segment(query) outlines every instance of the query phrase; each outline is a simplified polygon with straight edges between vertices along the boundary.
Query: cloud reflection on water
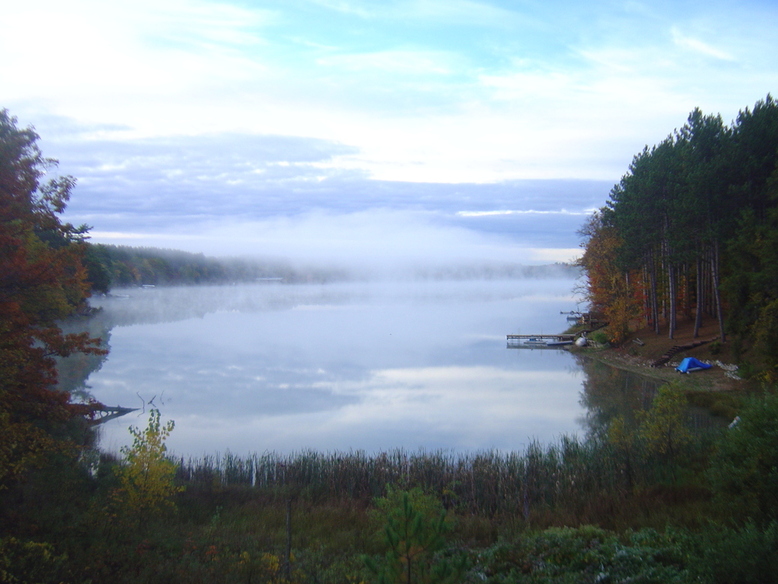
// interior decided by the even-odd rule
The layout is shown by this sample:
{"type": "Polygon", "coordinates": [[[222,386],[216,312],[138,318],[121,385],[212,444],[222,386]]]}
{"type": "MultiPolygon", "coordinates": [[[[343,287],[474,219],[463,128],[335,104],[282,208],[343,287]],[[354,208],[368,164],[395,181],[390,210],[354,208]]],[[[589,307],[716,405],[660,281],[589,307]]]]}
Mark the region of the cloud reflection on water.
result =
{"type": "MultiPolygon", "coordinates": [[[[169,444],[175,452],[194,455],[230,451],[237,453],[309,449],[374,451],[396,447],[465,450],[522,448],[531,437],[549,441],[564,433],[578,433],[581,419],[579,368],[567,353],[559,351],[507,351],[504,336],[518,327],[527,332],[559,332],[566,324],[558,312],[574,308],[570,293],[573,281],[567,278],[544,281],[511,281],[448,283],[410,283],[395,287],[372,283],[325,286],[247,286],[234,289],[227,305],[210,297],[190,304],[211,307],[179,320],[127,325],[114,328],[111,337],[112,352],[102,369],[88,381],[96,398],[113,405],[141,405],[138,395],[160,407],[164,417],[175,419],[177,425],[169,444]],[[237,296],[254,299],[232,309],[237,296]]],[[[145,418],[129,416],[105,426],[103,444],[110,450],[128,442],[127,425],[143,425],[145,418]]],[[[154,290],[157,304],[181,299],[182,290],[154,290]]],[[[118,303],[126,323],[133,304],[106,300],[106,314],[118,303]]],[[[224,289],[187,290],[189,295],[225,295],[224,289]]],[[[135,305],[139,309],[150,297],[135,305]]]]}

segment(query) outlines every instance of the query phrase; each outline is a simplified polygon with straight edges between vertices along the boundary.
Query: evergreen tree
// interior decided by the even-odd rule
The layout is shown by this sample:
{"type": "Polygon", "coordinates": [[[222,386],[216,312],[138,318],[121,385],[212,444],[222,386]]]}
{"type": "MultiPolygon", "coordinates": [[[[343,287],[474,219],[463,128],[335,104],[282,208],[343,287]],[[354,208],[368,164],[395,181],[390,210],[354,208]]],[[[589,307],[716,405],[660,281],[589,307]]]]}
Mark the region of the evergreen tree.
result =
{"type": "MultiPolygon", "coordinates": [[[[624,298],[630,298],[641,307],[644,320],[659,334],[661,323],[667,324],[668,336],[673,339],[679,315],[694,316],[694,337],[698,336],[705,315],[713,315],[718,322],[720,339],[725,343],[728,330],[738,335],[738,346],[756,346],[768,367],[777,366],[778,328],[778,306],[773,268],[778,201],[776,185],[778,173],[778,104],[769,96],[753,108],[742,111],[730,128],[724,125],[720,116],[704,115],[698,108],[691,112],[684,126],[653,147],[647,147],[635,156],[626,174],[611,191],[608,202],[582,231],[587,238],[582,264],[586,271],[593,308],[607,314],[624,314],[624,298]],[[612,284],[618,281],[623,289],[614,295],[612,284]],[[729,312],[730,325],[725,327],[725,307],[729,312]]],[[[617,335],[623,335],[624,319],[615,318],[617,335]]]]}
{"type": "Polygon", "coordinates": [[[408,491],[390,489],[386,497],[378,501],[379,511],[384,521],[383,534],[387,551],[381,563],[366,557],[367,568],[378,577],[380,584],[454,584],[460,582],[466,568],[465,558],[459,554],[449,557],[441,553],[446,545],[446,536],[449,530],[445,511],[440,501],[416,488],[408,491]]]}

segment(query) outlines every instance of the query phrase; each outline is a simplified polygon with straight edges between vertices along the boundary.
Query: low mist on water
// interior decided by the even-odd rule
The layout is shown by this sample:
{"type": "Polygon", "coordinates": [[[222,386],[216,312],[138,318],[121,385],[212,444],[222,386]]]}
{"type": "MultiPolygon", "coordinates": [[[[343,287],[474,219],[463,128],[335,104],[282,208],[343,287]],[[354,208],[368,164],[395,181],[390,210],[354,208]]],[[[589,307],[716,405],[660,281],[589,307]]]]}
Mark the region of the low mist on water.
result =
{"type": "MultiPolygon", "coordinates": [[[[158,406],[164,417],[177,421],[170,445],[176,453],[295,451],[300,449],[377,451],[394,448],[467,450],[519,448],[533,438],[552,441],[561,434],[581,431],[580,368],[565,351],[521,351],[506,349],[506,333],[560,333],[568,324],[562,312],[576,309],[580,301],[573,292],[574,273],[563,270],[540,277],[444,280],[432,278],[400,281],[355,281],[309,284],[262,283],[237,285],[115,290],[112,296],[95,299],[110,354],[86,382],[93,397],[106,404],[134,407],[158,406]]],[[[113,450],[130,441],[126,426],[142,424],[145,418],[134,413],[103,425],[102,446],[113,450]]]]}
{"type": "MultiPolygon", "coordinates": [[[[500,213],[492,215],[460,215],[444,212],[371,209],[345,213],[312,211],[296,215],[243,221],[233,218],[198,218],[192,222],[158,225],[143,225],[144,233],[132,233],[92,230],[93,241],[101,243],[176,249],[219,257],[233,257],[281,263],[298,270],[328,270],[350,274],[360,278],[404,279],[418,275],[467,272],[471,278],[490,271],[574,261],[580,254],[576,232],[587,216],[583,213],[500,213]]],[[[517,274],[502,273],[508,278],[517,274]]]]}

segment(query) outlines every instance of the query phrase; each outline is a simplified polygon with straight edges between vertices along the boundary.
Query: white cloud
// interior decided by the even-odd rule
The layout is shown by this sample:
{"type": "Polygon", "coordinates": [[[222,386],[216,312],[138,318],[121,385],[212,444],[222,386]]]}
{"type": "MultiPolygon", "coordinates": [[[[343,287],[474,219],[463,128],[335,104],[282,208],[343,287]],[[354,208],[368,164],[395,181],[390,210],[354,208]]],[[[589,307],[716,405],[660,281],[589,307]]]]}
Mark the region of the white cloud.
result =
{"type": "Polygon", "coordinates": [[[418,18],[427,18],[439,23],[454,23],[462,25],[469,25],[497,27],[507,27],[530,20],[518,11],[505,9],[488,2],[480,2],[468,0],[421,0],[412,2],[403,6],[400,13],[410,14],[418,18]]]}
{"type": "Polygon", "coordinates": [[[580,258],[582,254],[582,248],[532,248],[530,255],[532,261],[540,263],[566,263],[573,262],[580,258]]]}
{"type": "Polygon", "coordinates": [[[374,4],[369,2],[344,0],[310,0],[315,4],[322,6],[328,9],[365,18],[370,18],[374,16],[378,7],[374,4]]]}
{"type": "Polygon", "coordinates": [[[229,5],[201,2],[134,2],[130,4],[114,4],[78,0],[65,4],[54,2],[36,2],[17,5],[3,20],[1,40],[3,52],[25,48],[23,57],[3,64],[23,76],[13,78],[16,87],[36,82],[42,86],[58,86],[87,92],[101,87],[103,91],[132,88],[161,90],[181,79],[190,84],[194,75],[233,75],[240,69],[242,77],[252,73],[245,69],[250,62],[244,55],[229,51],[262,42],[252,31],[271,20],[268,12],[243,10],[229,5]],[[38,42],[30,42],[30,27],[18,23],[34,25],[38,42]],[[230,58],[237,59],[236,66],[230,66],[230,58]]]}
{"type": "Polygon", "coordinates": [[[672,32],[673,42],[678,46],[709,57],[723,61],[732,62],[736,61],[735,57],[723,50],[700,40],[683,34],[679,29],[673,27],[672,32]]]}
{"type": "Polygon", "coordinates": [[[335,67],[354,72],[364,72],[370,74],[391,73],[403,75],[450,75],[453,71],[451,55],[442,52],[408,49],[394,49],[370,53],[329,55],[316,60],[318,64],[328,67],[335,67]]]}
{"type": "Polygon", "coordinates": [[[500,210],[478,211],[460,211],[456,214],[462,217],[488,217],[501,216],[524,215],[560,215],[589,216],[595,209],[588,209],[573,211],[569,211],[565,209],[557,210],[542,210],[526,209],[524,210],[500,210]]]}
{"type": "MultiPolygon", "coordinates": [[[[778,71],[771,57],[778,35],[778,11],[769,7],[724,10],[721,6],[653,8],[645,5],[599,3],[570,7],[561,14],[556,6],[525,2],[508,10],[491,2],[429,0],[386,2],[323,1],[280,4],[260,0],[250,5],[200,0],[141,0],[125,3],[78,0],[64,4],[46,0],[9,4],[0,23],[0,100],[26,124],[54,114],[98,130],[59,143],[62,162],[79,149],[78,139],[112,136],[117,140],[170,139],[170,151],[187,146],[174,138],[232,134],[311,138],[344,147],[330,157],[301,163],[278,155],[272,162],[288,161],[290,166],[226,164],[220,155],[190,161],[198,170],[154,160],[106,160],[101,153],[83,164],[82,185],[89,186],[113,173],[117,180],[105,187],[115,192],[131,188],[125,199],[135,205],[142,194],[153,200],[160,190],[173,198],[176,182],[197,189],[201,213],[212,203],[202,190],[232,185],[243,203],[260,173],[286,187],[276,199],[283,206],[292,182],[299,193],[336,176],[348,177],[368,192],[375,184],[364,179],[446,184],[491,183],[521,179],[580,178],[615,182],[643,145],[656,143],[680,125],[695,106],[729,120],[778,84],[778,71]]],[[[455,211],[490,211],[490,207],[461,205],[455,211]]],[[[113,223],[102,231],[132,231],[113,223]]],[[[122,203],[111,199],[111,213],[122,203]]],[[[509,203],[491,209],[514,209],[509,203]]]]}
{"type": "Polygon", "coordinates": [[[133,245],[147,245],[227,256],[259,256],[284,259],[303,265],[322,264],[381,274],[399,273],[408,268],[430,268],[463,264],[534,264],[570,260],[573,255],[568,249],[536,249],[529,233],[523,242],[507,235],[480,233],[464,226],[448,225],[437,220],[434,214],[403,211],[370,210],[359,212],[338,214],[322,211],[291,217],[279,217],[251,221],[229,218],[197,223],[196,228],[183,231],[108,232],[96,230],[91,233],[94,242],[133,245]]]}
{"type": "Polygon", "coordinates": [[[389,19],[405,23],[421,21],[434,23],[439,26],[450,24],[505,27],[517,22],[528,20],[516,12],[499,7],[491,3],[468,0],[417,0],[383,1],[374,2],[361,0],[356,1],[344,0],[312,0],[312,2],[331,10],[365,19],[389,19]]]}

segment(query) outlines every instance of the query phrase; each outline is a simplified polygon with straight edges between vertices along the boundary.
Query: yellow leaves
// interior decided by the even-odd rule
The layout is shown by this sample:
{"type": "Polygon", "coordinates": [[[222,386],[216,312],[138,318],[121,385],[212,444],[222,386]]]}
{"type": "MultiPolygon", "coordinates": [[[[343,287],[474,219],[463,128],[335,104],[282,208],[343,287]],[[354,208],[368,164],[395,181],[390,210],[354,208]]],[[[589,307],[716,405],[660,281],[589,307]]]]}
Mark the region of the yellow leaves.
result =
{"type": "Polygon", "coordinates": [[[184,489],[174,483],[177,464],[167,457],[165,442],[174,428],[174,421],[168,421],[163,427],[160,422],[160,412],[154,408],[150,413],[148,425],[143,431],[135,427],[129,428],[134,440],[132,447],[123,447],[121,451],[125,458],[123,465],[116,469],[120,484],[118,493],[123,509],[132,516],[138,517],[148,514],[155,514],[174,507],[173,496],[184,489]]]}
{"type": "Polygon", "coordinates": [[[639,433],[644,442],[649,450],[659,454],[673,455],[674,451],[680,446],[687,443],[692,439],[686,424],[686,415],[687,399],[683,392],[671,383],[660,387],[653,401],[651,409],[638,413],[640,422],[639,433]]]}
{"type": "Polygon", "coordinates": [[[67,555],[56,555],[54,548],[51,544],[20,540],[14,537],[5,537],[0,540],[0,582],[60,582],[64,571],[63,567],[67,560],[67,555]]]}
{"type": "Polygon", "coordinates": [[[608,441],[617,448],[625,450],[629,450],[633,441],[633,433],[623,416],[619,415],[612,420],[608,428],[608,441]]]}
{"type": "Polygon", "coordinates": [[[631,322],[639,315],[639,306],[632,295],[632,291],[625,285],[613,286],[614,293],[611,302],[604,310],[605,317],[609,324],[608,330],[611,336],[611,342],[615,344],[619,344],[623,342],[630,329],[631,322]]]}
{"type": "Polygon", "coordinates": [[[223,549],[220,555],[215,546],[210,546],[206,552],[206,558],[219,563],[213,568],[221,570],[221,574],[227,573],[230,577],[228,581],[265,582],[272,584],[294,584],[304,581],[305,575],[298,571],[292,571],[287,579],[286,567],[279,556],[273,553],[254,551],[256,552],[242,551],[236,554],[223,549]],[[213,553],[209,559],[208,552],[213,548],[213,553]]]}
{"type": "Polygon", "coordinates": [[[268,571],[274,574],[278,574],[281,568],[281,563],[280,559],[277,555],[268,553],[263,553],[261,556],[261,565],[268,571]]]}
{"type": "Polygon", "coordinates": [[[584,246],[585,250],[579,264],[586,271],[586,296],[594,311],[602,312],[609,324],[608,331],[614,344],[620,344],[629,332],[631,324],[641,313],[641,304],[638,297],[641,289],[639,272],[627,272],[619,265],[618,258],[624,245],[624,241],[615,228],[604,224],[600,214],[595,214],[590,219],[584,233],[588,238],[584,246]]]}
{"type": "Polygon", "coordinates": [[[639,443],[650,452],[657,454],[672,455],[678,448],[691,440],[691,434],[687,426],[687,400],[685,394],[674,384],[666,384],[659,388],[649,409],[636,412],[637,424],[632,424],[620,415],[613,418],[608,427],[607,440],[615,447],[628,452],[635,444],[639,443]]]}
{"type": "Polygon", "coordinates": [[[23,477],[30,469],[37,468],[44,464],[46,456],[52,453],[65,452],[65,445],[59,442],[40,428],[31,423],[14,421],[11,415],[7,412],[0,410],[0,491],[5,489],[11,484],[23,477]]]}

